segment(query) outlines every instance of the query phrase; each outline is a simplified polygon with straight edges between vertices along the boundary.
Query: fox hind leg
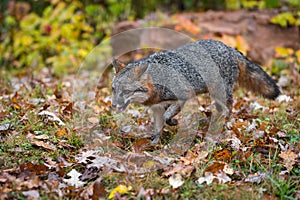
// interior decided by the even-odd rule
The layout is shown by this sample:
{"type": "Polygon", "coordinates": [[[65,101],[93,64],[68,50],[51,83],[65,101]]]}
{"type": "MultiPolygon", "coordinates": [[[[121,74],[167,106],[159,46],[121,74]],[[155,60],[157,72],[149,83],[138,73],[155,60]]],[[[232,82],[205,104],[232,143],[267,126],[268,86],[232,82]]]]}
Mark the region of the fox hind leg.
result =
{"type": "Polygon", "coordinates": [[[178,124],[178,120],[173,118],[175,116],[181,111],[181,109],[183,106],[185,102],[186,101],[179,101],[175,103],[170,105],[165,112],[163,116],[166,123],[170,126],[176,126],[178,124]]]}

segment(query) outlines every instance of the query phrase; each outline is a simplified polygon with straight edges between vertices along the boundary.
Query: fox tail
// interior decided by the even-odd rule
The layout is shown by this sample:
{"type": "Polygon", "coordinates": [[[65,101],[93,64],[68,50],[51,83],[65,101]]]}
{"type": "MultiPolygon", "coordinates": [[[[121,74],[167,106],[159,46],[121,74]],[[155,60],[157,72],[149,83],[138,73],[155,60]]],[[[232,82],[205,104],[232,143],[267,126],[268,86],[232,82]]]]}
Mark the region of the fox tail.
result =
{"type": "Polygon", "coordinates": [[[274,100],[275,98],[279,96],[280,92],[280,90],[275,81],[258,65],[254,63],[249,60],[239,52],[238,58],[238,65],[239,71],[238,84],[253,92],[261,95],[266,98],[274,100]]]}

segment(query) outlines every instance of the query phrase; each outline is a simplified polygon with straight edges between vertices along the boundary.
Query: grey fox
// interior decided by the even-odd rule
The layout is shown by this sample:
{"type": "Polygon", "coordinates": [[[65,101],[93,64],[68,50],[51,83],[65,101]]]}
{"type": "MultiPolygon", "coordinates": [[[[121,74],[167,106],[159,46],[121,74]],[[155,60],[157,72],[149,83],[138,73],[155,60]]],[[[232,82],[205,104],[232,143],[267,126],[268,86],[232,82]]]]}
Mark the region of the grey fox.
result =
{"type": "Polygon", "coordinates": [[[235,82],[244,87],[269,99],[274,99],[281,93],[274,80],[258,65],[250,61],[240,52],[218,41],[212,40],[201,40],[194,42],[188,43],[174,50],[163,51],[153,54],[146,58],[125,64],[116,59],[112,61],[116,73],[112,83],[112,90],[113,94],[112,105],[120,112],[124,110],[130,103],[140,104],[150,106],[153,111],[155,137],[152,142],[154,144],[158,142],[164,125],[176,125],[179,123],[173,117],[178,114],[186,101],[194,95],[209,92],[211,96],[215,101],[218,113],[229,115],[232,108],[233,99],[232,95],[235,82]]]}

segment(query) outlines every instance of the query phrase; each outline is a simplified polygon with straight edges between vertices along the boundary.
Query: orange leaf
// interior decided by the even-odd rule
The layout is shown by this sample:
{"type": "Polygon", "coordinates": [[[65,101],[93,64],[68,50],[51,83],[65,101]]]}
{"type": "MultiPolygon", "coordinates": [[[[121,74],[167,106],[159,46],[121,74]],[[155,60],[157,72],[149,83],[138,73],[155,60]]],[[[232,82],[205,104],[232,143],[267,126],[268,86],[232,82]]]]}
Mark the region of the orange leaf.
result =
{"type": "Polygon", "coordinates": [[[66,129],[63,129],[56,131],[55,135],[58,137],[64,136],[67,135],[67,130],[66,129]]]}
{"type": "Polygon", "coordinates": [[[247,42],[242,36],[238,35],[237,37],[236,35],[236,46],[238,50],[242,52],[242,53],[246,55],[247,51],[249,50],[249,46],[247,42]]]}
{"type": "Polygon", "coordinates": [[[300,64],[300,50],[297,50],[295,54],[296,55],[298,64],[300,64]]]}
{"type": "Polygon", "coordinates": [[[15,103],[13,105],[14,109],[19,110],[21,109],[21,106],[19,104],[15,103]]]}
{"type": "Polygon", "coordinates": [[[225,163],[217,162],[214,163],[206,167],[205,171],[207,172],[211,172],[214,173],[220,171],[218,170],[223,170],[225,165],[225,163]]]}
{"type": "Polygon", "coordinates": [[[227,149],[223,149],[215,152],[214,153],[213,155],[216,160],[229,160],[231,157],[231,152],[227,149]]]}

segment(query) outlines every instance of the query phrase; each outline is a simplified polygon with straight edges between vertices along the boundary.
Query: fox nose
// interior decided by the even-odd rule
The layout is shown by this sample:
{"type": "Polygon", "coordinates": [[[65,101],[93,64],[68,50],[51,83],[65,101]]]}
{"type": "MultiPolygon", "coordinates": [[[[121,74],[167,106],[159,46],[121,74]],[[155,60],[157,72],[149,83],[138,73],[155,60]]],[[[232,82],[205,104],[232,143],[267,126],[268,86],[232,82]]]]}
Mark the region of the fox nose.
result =
{"type": "Polygon", "coordinates": [[[113,102],[112,105],[113,108],[116,108],[117,104],[116,106],[116,103],[113,102]]]}

